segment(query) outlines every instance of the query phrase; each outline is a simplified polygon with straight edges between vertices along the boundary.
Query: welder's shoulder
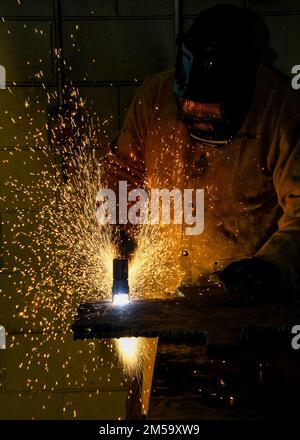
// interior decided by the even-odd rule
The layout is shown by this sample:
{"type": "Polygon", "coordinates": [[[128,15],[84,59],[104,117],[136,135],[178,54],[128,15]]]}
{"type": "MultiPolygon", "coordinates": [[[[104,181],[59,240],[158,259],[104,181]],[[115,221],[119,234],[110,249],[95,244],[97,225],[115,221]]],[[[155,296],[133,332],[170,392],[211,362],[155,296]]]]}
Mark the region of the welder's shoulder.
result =
{"type": "Polygon", "coordinates": [[[283,115],[283,113],[290,114],[300,113],[300,106],[299,93],[292,88],[291,81],[287,76],[273,68],[261,64],[259,72],[262,84],[273,94],[273,98],[274,102],[273,108],[275,109],[283,115]]]}
{"type": "Polygon", "coordinates": [[[166,95],[172,92],[173,88],[174,70],[170,70],[149,76],[143,81],[143,86],[146,91],[153,96],[158,96],[162,94],[166,95]]]}

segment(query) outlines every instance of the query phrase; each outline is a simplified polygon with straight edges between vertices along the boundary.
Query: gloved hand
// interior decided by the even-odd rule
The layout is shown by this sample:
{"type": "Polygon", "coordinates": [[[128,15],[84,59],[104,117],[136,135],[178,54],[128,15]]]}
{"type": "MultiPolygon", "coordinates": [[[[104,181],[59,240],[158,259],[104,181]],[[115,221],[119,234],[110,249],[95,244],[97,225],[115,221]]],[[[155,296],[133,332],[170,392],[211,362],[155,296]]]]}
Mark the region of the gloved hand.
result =
{"type": "Polygon", "coordinates": [[[281,289],[281,275],[279,269],[272,263],[258,257],[252,257],[254,258],[244,259],[231,263],[218,274],[219,279],[223,284],[227,291],[239,293],[253,299],[262,300],[279,298],[281,289]]]}

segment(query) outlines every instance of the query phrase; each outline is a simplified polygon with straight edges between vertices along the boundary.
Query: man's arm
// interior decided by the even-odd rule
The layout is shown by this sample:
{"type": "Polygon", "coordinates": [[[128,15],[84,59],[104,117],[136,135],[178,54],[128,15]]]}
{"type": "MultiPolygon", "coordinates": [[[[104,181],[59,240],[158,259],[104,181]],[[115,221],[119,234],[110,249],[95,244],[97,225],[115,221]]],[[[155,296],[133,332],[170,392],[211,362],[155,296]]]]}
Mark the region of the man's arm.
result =
{"type": "Polygon", "coordinates": [[[149,79],[146,79],[139,88],[132,101],[125,118],[122,129],[115,136],[110,144],[110,148],[105,157],[104,180],[105,187],[117,190],[119,181],[126,180],[129,186],[129,190],[135,187],[142,187],[144,183],[145,173],[145,145],[154,106],[154,98],[149,83],[149,79]]]}
{"type": "Polygon", "coordinates": [[[274,233],[257,253],[254,258],[246,259],[232,263],[220,273],[220,279],[228,289],[243,293],[252,297],[274,299],[277,295],[279,299],[282,295],[299,294],[300,284],[300,113],[294,112],[285,117],[285,123],[279,121],[269,156],[268,161],[273,171],[273,179],[279,204],[283,212],[278,224],[278,230],[274,233]]]}
{"type": "MultiPolygon", "coordinates": [[[[119,181],[127,181],[127,192],[134,188],[141,188],[144,186],[145,174],[145,145],[154,106],[152,93],[147,78],[139,88],[133,99],[126,115],[122,129],[116,134],[104,159],[104,169],[102,183],[104,187],[114,190],[118,202],[119,188],[119,181]]],[[[133,232],[129,224],[118,226],[119,221],[117,215],[117,224],[114,230],[114,235],[118,244],[120,256],[130,257],[135,249],[135,244],[132,236],[133,232]]]]}
{"type": "Polygon", "coordinates": [[[290,116],[288,120],[282,128],[279,128],[278,145],[278,156],[274,170],[273,179],[279,203],[283,210],[283,214],[279,221],[278,229],[270,238],[256,255],[273,263],[280,269],[282,282],[283,287],[296,292],[300,285],[300,114],[295,114],[290,116]]]}

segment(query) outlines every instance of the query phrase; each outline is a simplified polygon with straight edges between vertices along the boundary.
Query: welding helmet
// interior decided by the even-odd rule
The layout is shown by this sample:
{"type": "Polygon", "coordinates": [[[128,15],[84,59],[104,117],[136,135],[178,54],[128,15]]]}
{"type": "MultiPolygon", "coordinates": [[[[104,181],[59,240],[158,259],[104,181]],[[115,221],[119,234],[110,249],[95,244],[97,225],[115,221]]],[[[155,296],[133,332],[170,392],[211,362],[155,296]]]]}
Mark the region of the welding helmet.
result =
{"type": "Polygon", "coordinates": [[[258,52],[253,42],[253,29],[247,11],[231,5],[219,5],[203,12],[198,15],[188,32],[177,37],[177,56],[174,83],[174,90],[179,118],[186,123],[191,136],[201,142],[216,145],[226,145],[237,135],[248,113],[253,95],[255,86],[256,71],[258,62],[258,52]]]}

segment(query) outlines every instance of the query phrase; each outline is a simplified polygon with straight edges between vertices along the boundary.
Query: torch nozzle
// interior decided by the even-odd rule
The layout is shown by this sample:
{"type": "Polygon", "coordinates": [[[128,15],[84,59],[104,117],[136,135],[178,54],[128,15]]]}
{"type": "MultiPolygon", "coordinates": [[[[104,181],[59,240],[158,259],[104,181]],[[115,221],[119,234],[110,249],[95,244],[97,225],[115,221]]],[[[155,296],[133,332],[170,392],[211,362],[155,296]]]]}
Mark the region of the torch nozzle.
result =
{"type": "Polygon", "coordinates": [[[128,302],[129,298],[128,272],[128,258],[117,258],[113,260],[113,283],[112,290],[113,302],[117,304],[128,302]]]}

